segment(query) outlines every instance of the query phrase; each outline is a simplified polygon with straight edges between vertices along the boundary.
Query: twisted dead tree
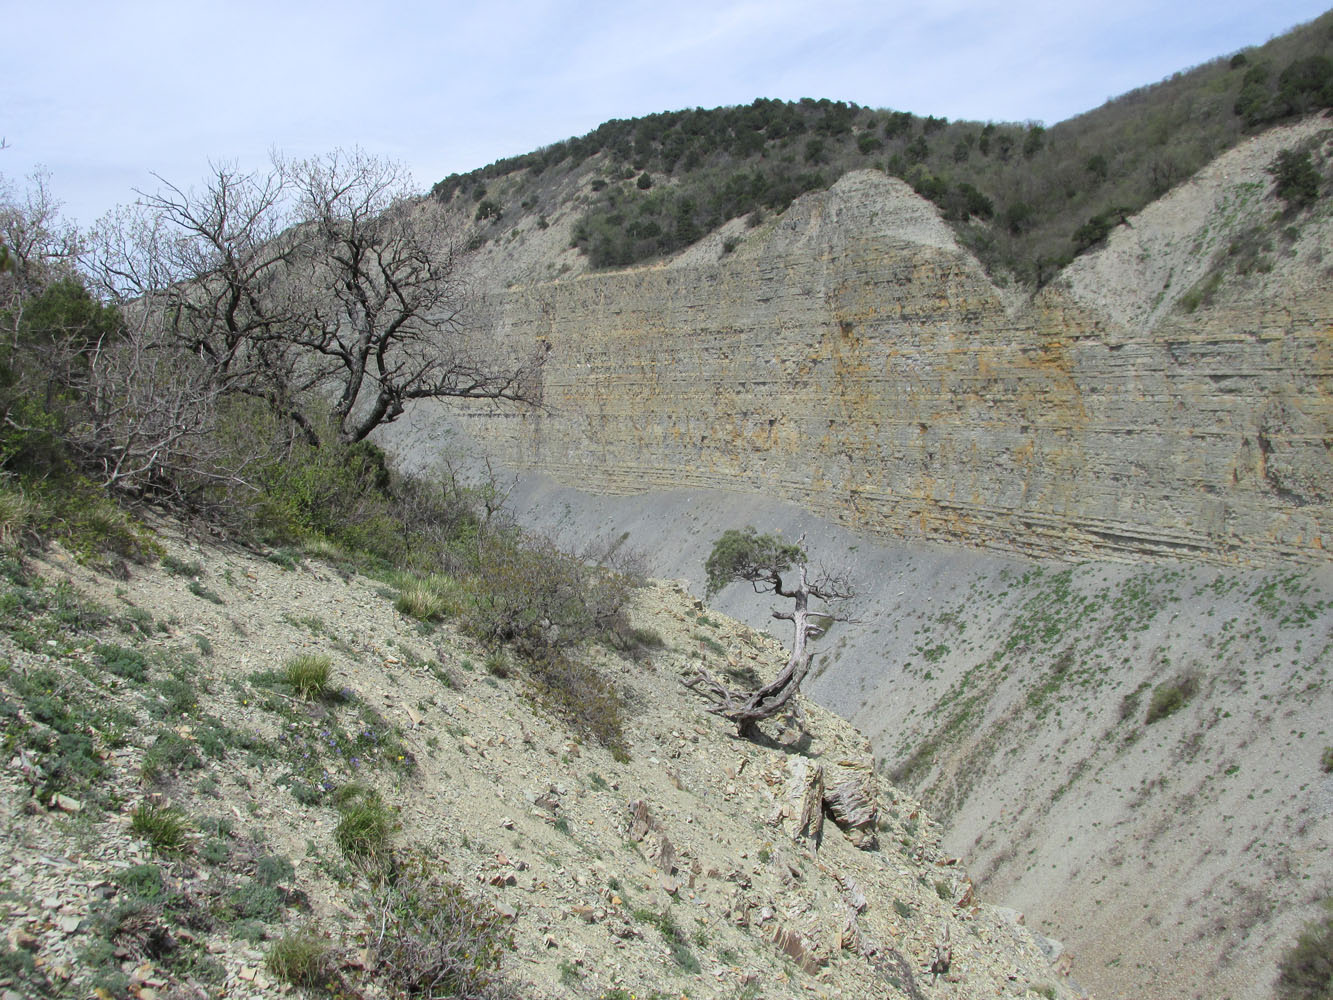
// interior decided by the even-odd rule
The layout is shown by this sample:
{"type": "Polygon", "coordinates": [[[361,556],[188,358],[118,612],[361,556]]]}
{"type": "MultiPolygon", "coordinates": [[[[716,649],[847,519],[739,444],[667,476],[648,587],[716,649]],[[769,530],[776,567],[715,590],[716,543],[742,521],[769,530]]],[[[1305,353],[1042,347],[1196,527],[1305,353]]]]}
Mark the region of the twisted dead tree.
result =
{"type": "Polygon", "coordinates": [[[706,710],[735,722],[742,738],[758,737],[757,723],[778,714],[795,697],[810,668],[813,652],[809,643],[824,634],[832,622],[851,620],[831,609],[855,594],[845,577],[822,568],[812,575],[802,537],[793,545],[773,535],[759,535],[751,525],[742,531],[728,530],[717,541],[705,565],[709,599],[730,583],[743,580],[751,583],[756,593],[772,593],[794,602],[791,610],[772,609],[773,618],[793,622],[793,647],[787,664],[772,681],[752,691],[732,690],[702,668],[685,685],[702,693],[713,703],[706,710]],[[811,599],[823,602],[829,610],[812,610],[811,599]]]}

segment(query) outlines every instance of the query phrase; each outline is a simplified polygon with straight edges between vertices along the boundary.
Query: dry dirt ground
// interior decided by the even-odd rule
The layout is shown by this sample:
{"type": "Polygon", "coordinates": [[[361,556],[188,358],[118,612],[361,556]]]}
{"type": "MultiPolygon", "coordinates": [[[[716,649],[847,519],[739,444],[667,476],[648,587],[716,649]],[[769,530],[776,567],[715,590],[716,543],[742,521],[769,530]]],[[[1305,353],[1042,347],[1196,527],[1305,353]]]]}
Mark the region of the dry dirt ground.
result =
{"type": "Polygon", "coordinates": [[[629,699],[629,761],[621,760],[535,708],[519,668],[486,669],[486,651],[446,626],[431,629],[399,613],[386,586],[309,559],[267,559],[238,548],[199,543],[162,524],[167,566],[128,566],[128,579],[93,571],[59,550],[29,558],[41,587],[101,608],[100,628],[78,632],[44,631],[40,613],[0,629],[0,688],[7,749],[0,802],[0,916],[11,948],[27,950],[64,996],[89,996],[88,958],[99,917],[116,904],[126,869],[151,862],[190,899],[215,900],[255,882],[255,858],[288,859],[281,914],[244,928],[217,917],[179,934],[200,957],[193,971],[141,947],[123,947],[117,956],[134,996],[266,996],[289,990],[265,968],[265,955],[283,931],[308,925],[337,950],[345,975],[375,997],[363,901],[369,886],[334,843],[337,812],[306,780],[311,752],[320,760],[313,784],[335,788],[355,779],[378,789],[396,814],[395,845],[422,851],[435,868],[499,910],[515,940],[504,966],[524,997],[676,998],[1077,996],[1017,915],[975,900],[963,861],[941,853],[939,830],[912,800],[879,782],[875,848],[860,849],[829,819],[817,844],[796,831],[805,779],[820,767],[828,789],[848,780],[876,785],[867,740],[829,712],[807,703],[804,733],[788,722],[770,726],[762,743],[742,742],[680,682],[701,663],[736,676],[769,676],[785,657],[776,641],[707,609],[677,584],[657,583],[637,593],[634,624],[659,634],[663,645],[637,661],[589,651],[629,699]],[[106,768],[101,805],[63,800],[47,805],[30,792],[48,761],[21,749],[23,732],[42,728],[12,691],[16,677],[49,676],[65,703],[122,706],[134,720],[119,733],[91,733],[106,768]],[[308,702],[265,686],[264,676],[305,652],[330,656],[335,699],[308,702]],[[130,830],[129,816],[146,799],[181,809],[193,825],[184,854],[159,854],[130,830]],[[115,644],[147,654],[147,686],[98,668],[100,651],[115,644]],[[168,663],[187,667],[198,701],[163,712],[168,663]],[[144,769],[155,744],[197,747],[198,767],[144,769]],[[937,979],[927,971],[947,928],[952,953],[951,969],[937,979]]]}

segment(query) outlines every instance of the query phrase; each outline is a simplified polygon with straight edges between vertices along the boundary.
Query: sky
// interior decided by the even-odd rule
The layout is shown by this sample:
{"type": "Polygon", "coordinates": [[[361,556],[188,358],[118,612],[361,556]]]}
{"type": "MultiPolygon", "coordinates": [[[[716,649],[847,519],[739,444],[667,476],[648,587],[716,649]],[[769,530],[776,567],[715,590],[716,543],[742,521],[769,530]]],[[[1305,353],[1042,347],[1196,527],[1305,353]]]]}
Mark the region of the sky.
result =
{"type": "Polygon", "coordinates": [[[18,191],[35,170],[44,170],[67,219],[87,228],[114,206],[160,186],[159,177],[185,188],[204,179],[212,162],[262,169],[275,149],[296,158],[354,146],[405,163],[423,191],[445,176],[588,132],[604,121],[684,108],[747,104],[756,98],[824,98],[958,119],[1056,123],[1137,87],[1258,43],[1323,13],[1325,0],[1001,0],[819,0],[685,0],[422,2],[251,0],[0,0],[0,140],[0,175],[18,191]]]}

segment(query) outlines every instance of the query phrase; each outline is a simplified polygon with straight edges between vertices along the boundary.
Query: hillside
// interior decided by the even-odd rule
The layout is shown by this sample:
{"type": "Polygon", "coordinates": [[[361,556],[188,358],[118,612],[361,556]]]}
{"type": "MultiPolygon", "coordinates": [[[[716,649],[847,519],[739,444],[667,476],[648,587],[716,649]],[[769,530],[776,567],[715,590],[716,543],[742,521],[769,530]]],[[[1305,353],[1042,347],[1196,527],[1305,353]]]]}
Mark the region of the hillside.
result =
{"type": "Polygon", "coordinates": [[[939,850],[940,831],[911,799],[874,777],[867,742],[833,714],[812,707],[804,733],[780,724],[759,744],[739,741],[678,682],[698,662],[762,677],[784,658],[778,644],[707,609],[674,584],[654,584],[636,598],[634,624],[658,637],[637,660],[589,651],[634,706],[626,759],[534,709],[522,671],[452,631],[403,617],[384,585],[304,558],[198,543],[161,524],[157,565],[118,564],[114,575],[89,569],[59,549],[5,562],[5,620],[0,632],[0,681],[8,762],[2,774],[4,974],[20,996],[269,997],[291,971],[271,957],[300,942],[322,981],[341,983],[341,996],[388,996],[416,960],[383,947],[386,906],[372,848],[397,852],[400,888],[416,857],[435,886],[399,915],[448,904],[460,944],[484,964],[497,957],[506,988],[521,997],[785,997],[869,995],[1074,996],[1016,915],[976,900],[963,862],[939,850]],[[803,793],[817,768],[830,790],[847,780],[873,791],[877,821],[846,834],[830,819],[815,840],[798,832],[803,793]],[[298,657],[327,657],[329,676],[318,690],[293,688],[289,666],[298,657]],[[954,961],[938,985],[926,970],[947,928],[954,961]]]}
{"type": "MultiPolygon", "coordinates": [[[[1333,834],[1333,779],[1323,758],[1333,741],[1333,692],[1327,680],[1333,649],[1333,572],[1326,566],[1243,570],[1192,565],[1038,561],[927,544],[893,544],[841,528],[793,505],[731,493],[684,490],[627,497],[593,496],[529,474],[512,497],[524,519],[570,541],[609,531],[628,531],[631,542],[654,554],[656,568],[704,586],[700,567],[718,533],[750,523],[806,540],[819,561],[846,571],[859,587],[855,623],[838,627],[824,643],[808,689],[810,697],[850,719],[869,737],[883,778],[918,795],[941,821],[945,849],[971,859],[980,891],[1027,914],[1029,925],[1064,942],[1074,978],[1098,998],[1194,997],[1205,977],[1208,997],[1269,999],[1277,960],[1325,897],[1333,834]]],[[[719,608],[759,629],[773,630],[767,601],[736,587],[719,597],[719,608]]]]}
{"type": "Polygon", "coordinates": [[[540,470],[599,493],[717,487],[787,499],[837,522],[887,538],[917,538],[1055,558],[1184,558],[1227,564],[1321,561],[1333,532],[1329,336],[1333,307],[1323,261],[1329,249],[1328,200],[1286,216],[1265,167],[1284,149],[1309,146],[1327,160],[1329,125],[1319,116],[1255,137],[1117,231],[1106,247],[1078,261],[1033,297],[995,286],[926,201],[898,181],[873,171],[855,172],[752,230],[736,219],[665,263],[612,272],[586,273],[565,241],[588,189],[574,186],[546,229],[521,229],[470,259],[475,325],[517,354],[542,349],[541,409],[520,413],[419,407],[383,437],[410,462],[430,461],[442,428],[452,425],[513,467],[540,470]],[[1263,261],[1243,268],[1234,247],[1253,244],[1263,261]]]}
{"type": "Polygon", "coordinates": [[[590,197],[578,209],[570,240],[593,268],[628,266],[678,252],[733,218],[757,225],[768,214],[783,212],[797,196],[827,188],[852,170],[877,169],[902,179],[937,205],[959,242],[975,254],[995,282],[1042,286],[1077,255],[1101,243],[1116,219],[1141,210],[1247,136],[1333,104],[1333,14],[1327,14],[1259,46],[1224,56],[1109,101],[1102,107],[1057,124],[955,121],[825,99],[790,102],[760,99],[747,106],[677,111],[607,122],[590,133],[437,182],[432,194],[481,222],[472,245],[506,238],[529,221],[544,224],[569,205],[557,192],[574,176],[592,174],[590,197]]]}
{"type": "MultiPolygon", "coordinates": [[[[734,218],[670,257],[618,270],[595,270],[572,243],[605,160],[561,176],[559,200],[506,216],[504,237],[488,236],[472,260],[479,328],[509,345],[545,345],[541,413],[415,412],[383,437],[400,460],[419,469],[470,446],[519,471],[523,518],[574,539],[626,531],[666,575],[690,574],[720,531],[750,523],[807,535],[865,582],[864,626],[835,636],[810,693],[866,729],[880,764],[944,816],[944,843],[960,855],[978,851],[985,884],[1070,946],[1075,977],[1101,997],[1192,996],[1269,997],[1278,956],[1327,891],[1330,782],[1320,763],[1329,739],[1330,589],[1327,542],[1333,523],[1333,441],[1329,200],[1289,204],[1272,171],[1282,154],[1307,155],[1327,189],[1333,131],[1318,114],[1250,137],[1114,227],[1034,293],[998,283],[933,205],[879,170],[852,172],[752,224],[734,218]],[[1156,696],[1173,709],[1148,719],[1156,696]]],[[[445,204],[440,219],[468,233],[492,224],[445,204]]],[[[758,627],[766,611],[732,596],[725,607],[758,627]]],[[[492,195],[522,188],[519,175],[487,181],[492,195]]]]}

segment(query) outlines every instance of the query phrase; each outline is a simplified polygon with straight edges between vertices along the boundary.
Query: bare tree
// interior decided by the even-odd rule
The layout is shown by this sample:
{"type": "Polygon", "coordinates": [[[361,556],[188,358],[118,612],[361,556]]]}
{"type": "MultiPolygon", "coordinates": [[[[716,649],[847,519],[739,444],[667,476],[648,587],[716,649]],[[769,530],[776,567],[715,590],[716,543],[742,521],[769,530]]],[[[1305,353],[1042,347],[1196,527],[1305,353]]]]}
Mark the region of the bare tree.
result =
{"type": "Polygon", "coordinates": [[[401,166],[354,150],[302,161],[276,161],[266,172],[244,173],[229,165],[217,166],[203,189],[183,189],[169,183],[98,228],[95,253],[88,258],[102,288],[128,306],[152,314],[177,343],[208,363],[224,392],[262,397],[274,412],[294,421],[311,444],[320,441],[321,413],[330,413],[333,435],[344,444],[362,440],[375,429],[400,417],[411,400],[448,397],[531,402],[538,395],[535,373],[543,357],[515,358],[475,348],[461,321],[466,296],[458,276],[459,254],[446,232],[418,206],[401,166]]]}
{"type": "Polygon", "coordinates": [[[305,322],[305,295],[295,296],[289,274],[298,251],[289,187],[279,171],[244,173],[231,164],[217,165],[203,189],[183,189],[164,181],[162,188],[102,220],[93,234],[85,262],[99,290],[137,316],[143,329],[158,328],[166,339],[205,362],[220,391],[259,397],[275,412],[295,422],[312,442],[318,438],[299,400],[320,383],[320,370],[299,366],[290,335],[305,322]]]}
{"type": "Polygon", "coordinates": [[[51,282],[69,274],[79,248],[78,233],[60,218],[59,203],[49,189],[46,174],[37,173],[28,178],[28,186],[20,195],[0,176],[0,309],[8,318],[8,333],[11,337],[20,325],[23,305],[51,282]]]}
{"type": "Polygon", "coordinates": [[[422,212],[410,194],[402,167],[357,151],[289,164],[284,168],[299,194],[299,213],[304,222],[305,288],[314,290],[306,326],[297,340],[301,347],[334,363],[337,374],[333,413],[341,441],[362,441],[374,428],[401,416],[408,401],[430,397],[533,401],[533,360],[508,364],[477,351],[464,334],[461,315],[468,296],[458,277],[459,252],[451,237],[422,212]]]}
{"type": "Polygon", "coordinates": [[[831,622],[850,619],[831,608],[855,595],[844,576],[821,569],[812,576],[802,537],[794,546],[772,535],[758,535],[752,526],[741,531],[727,530],[716,543],[705,565],[710,598],[731,582],[742,580],[750,582],[756,593],[772,593],[793,601],[792,611],[773,609],[773,618],[793,623],[793,646],[788,662],[772,681],[752,691],[738,691],[727,687],[702,668],[686,685],[702,692],[713,702],[707,710],[736,722],[741,737],[752,738],[758,735],[757,722],[777,714],[795,697],[809,670],[813,652],[809,643],[824,634],[831,622]],[[811,598],[824,602],[831,610],[811,610],[811,598]]]}

